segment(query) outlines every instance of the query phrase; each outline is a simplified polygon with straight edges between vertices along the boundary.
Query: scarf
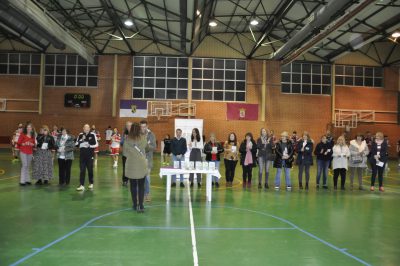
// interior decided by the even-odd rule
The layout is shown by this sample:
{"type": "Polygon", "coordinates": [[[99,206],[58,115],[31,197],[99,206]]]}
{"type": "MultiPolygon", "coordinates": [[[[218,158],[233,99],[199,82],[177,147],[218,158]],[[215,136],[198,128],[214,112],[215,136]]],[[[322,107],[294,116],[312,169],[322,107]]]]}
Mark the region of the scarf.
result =
{"type": "Polygon", "coordinates": [[[252,164],[253,164],[253,159],[250,147],[249,144],[252,142],[248,142],[246,145],[246,154],[244,164],[246,166],[252,164]]]}
{"type": "Polygon", "coordinates": [[[351,140],[350,142],[350,146],[351,145],[355,147],[359,149],[358,150],[360,153],[364,151],[367,145],[365,140],[362,141],[360,146],[356,140],[351,140]]]}

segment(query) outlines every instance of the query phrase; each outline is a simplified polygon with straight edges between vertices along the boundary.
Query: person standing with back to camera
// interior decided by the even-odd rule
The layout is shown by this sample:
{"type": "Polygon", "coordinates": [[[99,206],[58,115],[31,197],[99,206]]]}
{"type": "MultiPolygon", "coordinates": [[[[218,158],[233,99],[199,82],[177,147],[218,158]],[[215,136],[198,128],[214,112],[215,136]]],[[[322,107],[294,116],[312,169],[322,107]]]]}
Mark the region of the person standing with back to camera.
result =
{"type": "Polygon", "coordinates": [[[123,167],[122,178],[122,184],[123,186],[127,186],[128,184],[128,179],[125,172],[126,156],[125,156],[123,147],[125,139],[127,139],[129,132],[131,128],[132,122],[128,121],[127,121],[123,130],[122,133],[120,144],[122,151],[122,163],[123,167]]]}
{"type": "Polygon", "coordinates": [[[150,145],[149,144],[146,137],[141,131],[141,126],[137,123],[133,123],[130,130],[128,135],[124,142],[124,146],[123,147],[126,158],[125,170],[127,178],[130,180],[130,188],[132,199],[133,206],[133,210],[143,214],[144,210],[144,206],[145,180],[148,173],[149,173],[146,153],[150,145]]]}
{"type": "MultiPolygon", "coordinates": [[[[189,160],[194,162],[195,164],[203,162],[202,161],[202,151],[203,147],[204,147],[202,138],[197,127],[192,130],[191,138],[191,142],[188,144],[190,152],[189,160]]],[[[190,187],[193,187],[194,175],[193,173],[190,173],[189,178],[190,183],[190,187]]],[[[196,174],[197,178],[198,188],[202,187],[201,186],[201,174],[196,174]]]]}
{"type": "Polygon", "coordinates": [[[80,152],[80,184],[76,190],[79,191],[84,191],[85,189],[84,185],[85,181],[86,170],[87,168],[89,179],[89,184],[88,188],[92,190],[93,188],[93,169],[94,153],[95,149],[98,145],[97,139],[95,133],[90,132],[90,128],[89,124],[85,124],[83,128],[83,132],[78,135],[75,145],[79,148],[80,152]]]}

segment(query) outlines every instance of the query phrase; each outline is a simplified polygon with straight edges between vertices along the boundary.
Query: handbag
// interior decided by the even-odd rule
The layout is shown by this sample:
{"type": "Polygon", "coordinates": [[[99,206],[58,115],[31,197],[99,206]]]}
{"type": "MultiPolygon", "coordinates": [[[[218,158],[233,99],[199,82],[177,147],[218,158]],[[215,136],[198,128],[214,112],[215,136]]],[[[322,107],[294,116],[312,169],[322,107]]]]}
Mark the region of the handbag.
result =
{"type": "Polygon", "coordinates": [[[363,157],[359,155],[355,155],[351,157],[351,160],[353,164],[359,164],[363,162],[363,157]]]}

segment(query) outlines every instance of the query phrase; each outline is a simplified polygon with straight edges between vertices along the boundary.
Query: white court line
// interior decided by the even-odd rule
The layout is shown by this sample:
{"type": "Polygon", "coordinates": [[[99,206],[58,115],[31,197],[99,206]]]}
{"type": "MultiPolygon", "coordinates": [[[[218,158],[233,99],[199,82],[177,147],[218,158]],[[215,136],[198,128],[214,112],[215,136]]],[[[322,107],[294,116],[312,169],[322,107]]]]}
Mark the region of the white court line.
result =
{"type": "Polygon", "coordinates": [[[190,221],[190,226],[191,232],[192,244],[193,254],[194,266],[198,266],[198,258],[197,249],[195,232],[194,227],[194,222],[192,208],[190,192],[190,185],[189,183],[187,184],[188,192],[189,207],[190,221]]]}

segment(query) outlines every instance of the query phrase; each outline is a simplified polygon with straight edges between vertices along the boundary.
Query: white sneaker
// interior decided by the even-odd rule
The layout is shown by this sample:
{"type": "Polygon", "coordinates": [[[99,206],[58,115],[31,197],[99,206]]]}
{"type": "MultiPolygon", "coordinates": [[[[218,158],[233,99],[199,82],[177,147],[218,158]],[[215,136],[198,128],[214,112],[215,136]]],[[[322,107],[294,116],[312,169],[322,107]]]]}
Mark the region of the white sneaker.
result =
{"type": "Polygon", "coordinates": [[[89,184],[88,189],[93,189],[93,184],[89,184]]]}
{"type": "Polygon", "coordinates": [[[291,191],[291,186],[287,186],[286,189],[287,191],[291,191]]]}
{"type": "Polygon", "coordinates": [[[80,191],[84,191],[85,190],[84,186],[81,185],[75,190],[80,191]]]}
{"type": "Polygon", "coordinates": [[[118,166],[117,162],[116,164],[115,162],[113,165],[113,168],[117,168],[118,166]]]}
{"type": "Polygon", "coordinates": [[[279,186],[275,186],[275,190],[280,190],[280,187],[279,186]]]}

